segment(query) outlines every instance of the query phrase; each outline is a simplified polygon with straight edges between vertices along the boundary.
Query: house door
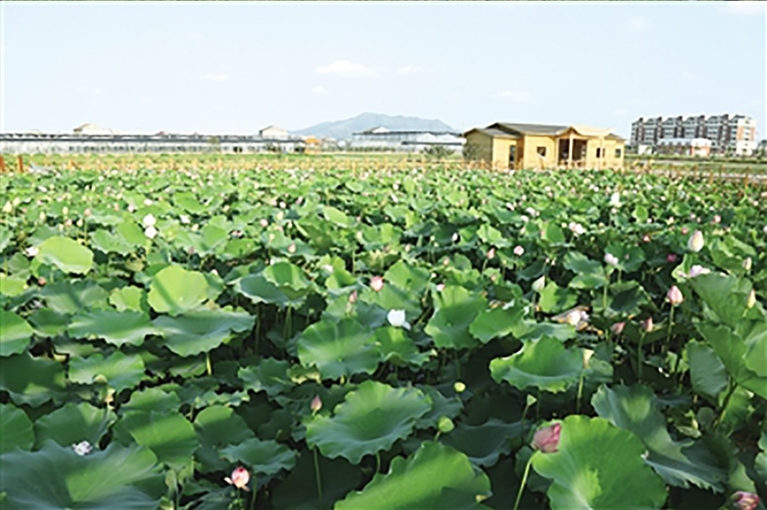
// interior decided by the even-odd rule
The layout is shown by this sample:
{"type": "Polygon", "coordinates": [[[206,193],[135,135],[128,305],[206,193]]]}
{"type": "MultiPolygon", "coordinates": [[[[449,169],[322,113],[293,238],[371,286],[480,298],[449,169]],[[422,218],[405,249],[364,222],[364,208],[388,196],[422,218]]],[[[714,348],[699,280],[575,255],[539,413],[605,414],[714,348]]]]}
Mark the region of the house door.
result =
{"type": "Polygon", "coordinates": [[[516,151],[517,147],[513,145],[509,147],[509,163],[508,168],[513,170],[516,166],[516,151]]]}

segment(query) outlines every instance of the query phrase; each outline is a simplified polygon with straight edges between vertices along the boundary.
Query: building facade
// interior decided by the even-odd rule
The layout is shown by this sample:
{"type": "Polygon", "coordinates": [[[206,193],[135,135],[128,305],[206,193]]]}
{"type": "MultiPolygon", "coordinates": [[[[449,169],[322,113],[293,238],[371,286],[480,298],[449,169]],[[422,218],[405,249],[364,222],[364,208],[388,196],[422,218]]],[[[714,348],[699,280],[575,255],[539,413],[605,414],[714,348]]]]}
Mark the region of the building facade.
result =
{"type": "Polygon", "coordinates": [[[421,152],[431,147],[440,146],[455,152],[461,152],[466,140],[459,133],[428,131],[391,131],[383,127],[374,127],[363,132],[353,133],[348,147],[353,150],[386,150],[402,152],[421,152]]]}
{"type": "Polygon", "coordinates": [[[553,125],[502,123],[496,123],[484,128],[475,128],[465,133],[466,147],[464,153],[467,160],[479,161],[498,169],[547,168],[621,168],[624,162],[625,140],[619,136],[613,134],[611,129],[602,129],[579,125],[553,125]]]}
{"type": "MultiPolygon", "coordinates": [[[[724,114],[707,117],[703,115],[685,117],[681,116],[645,118],[641,117],[632,123],[630,144],[635,147],[650,146],[654,150],[659,148],[661,140],[679,140],[708,139],[711,145],[710,153],[721,154],[732,153],[736,155],[751,155],[756,148],[756,121],[748,116],[724,114]]],[[[673,142],[664,146],[673,146],[673,142]]]]}
{"type": "MultiPolygon", "coordinates": [[[[303,152],[307,143],[301,138],[289,137],[270,138],[262,136],[244,135],[173,134],[161,132],[153,135],[133,134],[103,134],[104,128],[100,128],[101,133],[93,134],[91,129],[79,129],[89,125],[77,127],[72,134],[16,133],[0,133],[0,153],[9,154],[32,154],[37,153],[50,154],[111,153],[206,153],[211,152],[234,153],[283,152],[285,153],[303,152]]],[[[262,130],[262,133],[270,134],[267,130],[262,130]]]]}
{"type": "Polygon", "coordinates": [[[663,154],[684,155],[688,156],[705,157],[710,156],[712,144],[711,141],[705,138],[664,138],[659,141],[657,147],[657,154],[663,154]]]}

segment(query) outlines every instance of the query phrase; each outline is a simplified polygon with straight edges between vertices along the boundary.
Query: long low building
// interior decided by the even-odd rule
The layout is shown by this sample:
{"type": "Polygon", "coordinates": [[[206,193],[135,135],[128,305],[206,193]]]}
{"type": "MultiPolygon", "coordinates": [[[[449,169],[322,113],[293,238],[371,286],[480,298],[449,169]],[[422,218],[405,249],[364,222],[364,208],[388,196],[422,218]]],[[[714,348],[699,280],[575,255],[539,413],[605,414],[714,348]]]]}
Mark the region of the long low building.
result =
{"type": "Polygon", "coordinates": [[[578,125],[553,125],[510,123],[495,123],[483,128],[475,128],[463,134],[466,139],[464,153],[465,159],[483,162],[499,169],[544,168],[568,167],[573,168],[618,168],[624,165],[625,139],[612,133],[612,129],[604,129],[578,125]]]}
{"type": "Polygon", "coordinates": [[[303,152],[306,145],[304,139],[292,137],[277,137],[271,138],[260,135],[224,135],[178,134],[159,133],[154,135],[132,134],[86,134],[76,132],[72,134],[15,133],[0,133],[0,153],[11,154],[36,154],[121,153],[195,153],[218,152],[228,153],[293,152],[303,152]]]}
{"type": "Polygon", "coordinates": [[[432,147],[438,146],[460,153],[466,140],[458,133],[442,131],[395,131],[382,127],[377,127],[361,132],[353,133],[349,145],[350,149],[387,150],[402,152],[421,152],[432,147]]]}

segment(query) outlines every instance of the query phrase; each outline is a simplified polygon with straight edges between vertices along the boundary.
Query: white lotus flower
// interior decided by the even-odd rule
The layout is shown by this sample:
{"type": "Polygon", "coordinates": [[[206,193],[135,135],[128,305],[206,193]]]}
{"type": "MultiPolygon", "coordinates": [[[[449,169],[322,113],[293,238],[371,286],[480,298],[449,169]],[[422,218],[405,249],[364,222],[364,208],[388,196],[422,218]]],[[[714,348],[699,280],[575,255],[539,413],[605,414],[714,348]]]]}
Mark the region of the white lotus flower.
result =
{"type": "Polygon", "coordinates": [[[612,266],[616,266],[620,263],[617,257],[609,253],[606,253],[604,257],[604,262],[612,266]]]}
{"type": "Polygon", "coordinates": [[[537,292],[540,293],[545,287],[546,281],[545,276],[541,276],[541,277],[535,280],[532,285],[532,289],[537,292]]]}
{"type": "Polygon", "coordinates": [[[144,232],[146,237],[150,239],[154,239],[158,232],[154,226],[148,226],[145,230],[144,232]]]}
{"type": "Polygon", "coordinates": [[[710,273],[710,270],[702,266],[698,265],[693,265],[690,269],[690,271],[688,275],[686,275],[690,278],[694,278],[700,275],[710,273]]]}
{"type": "Polygon", "coordinates": [[[693,252],[699,252],[703,248],[704,244],[704,240],[702,232],[700,230],[696,230],[691,236],[688,241],[688,249],[693,252]]]}
{"type": "Polygon", "coordinates": [[[147,198],[143,202],[145,206],[149,206],[153,204],[153,202],[152,200],[147,198]]]}
{"type": "Polygon", "coordinates": [[[28,257],[33,258],[38,254],[39,250],[37,247],[33,246],[26,249],[25,252],[28,257]]]}
{"type": "Polygon", "coordinates": [[[568,227],[576,236],[584,234],[586,231],[584,227],[579,223],[573,222],[572,222],[568,224],[568,227]]]}
{"type": "Polygon", "coordinates": [[[92,447],[90,443],[86,440],[72,445],[73,450],[80,456],[84,456],[92,451],[92,447]]]}
{"type": "Polygon", "coordinates": [[[150,227],[155,225],[156,224],[156,220],[154,216],[151,214],[149,214],[144,217],[142,222],[145,227],[150,227]]]}
{"type": "Polygon", "coordinates": [[[387,316],[387,319],[390,324],[395,327],[403,327],[408,330],[411,328],[410,324],[406,320],[405,310],[398,310],[394,309],[390,310],[387,316]]]}
{"type": "Polygon", "coordinates": [[[616,208],[621,206],[620,197],[620,193],[616,192],[611,195],[610,200],[610,206],[616,208]]]}
{"type": "Polygon", "coordinates": [[[190,223],[190,219],[188,216],[184,215],[180,215],[179,219],[182,224],[188,224],[190,223]]]}

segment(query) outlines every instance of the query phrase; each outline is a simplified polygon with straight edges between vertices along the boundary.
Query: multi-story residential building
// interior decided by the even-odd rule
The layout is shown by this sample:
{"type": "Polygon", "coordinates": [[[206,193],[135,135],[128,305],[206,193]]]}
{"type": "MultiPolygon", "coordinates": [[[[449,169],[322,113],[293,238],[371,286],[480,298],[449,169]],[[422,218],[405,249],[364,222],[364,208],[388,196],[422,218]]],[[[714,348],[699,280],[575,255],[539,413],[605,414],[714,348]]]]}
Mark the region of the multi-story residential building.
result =
{"type": "Polygon", "coordinates": [[[658,148],[660,140],[691,140],[701,138],[708,139],[711,143],[711,153],[733,153],[737,155],[751,155],[756,148],[756,123],[754,119],[744,115],[723,114],[707,117],[703,115],[684,117],[680,116],[672,117],[640,118],[631,124],[631,145],[640,149],[640,153],[649,148],[653,150],[658,148]]]}

